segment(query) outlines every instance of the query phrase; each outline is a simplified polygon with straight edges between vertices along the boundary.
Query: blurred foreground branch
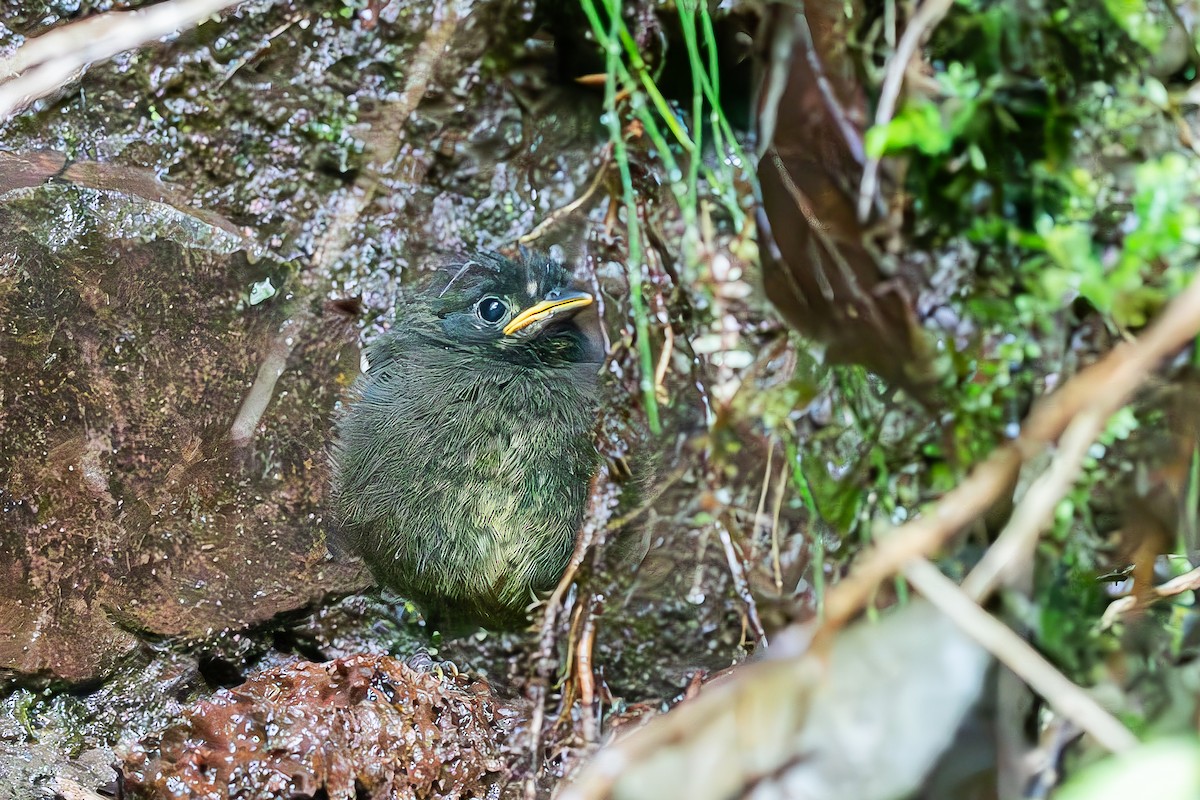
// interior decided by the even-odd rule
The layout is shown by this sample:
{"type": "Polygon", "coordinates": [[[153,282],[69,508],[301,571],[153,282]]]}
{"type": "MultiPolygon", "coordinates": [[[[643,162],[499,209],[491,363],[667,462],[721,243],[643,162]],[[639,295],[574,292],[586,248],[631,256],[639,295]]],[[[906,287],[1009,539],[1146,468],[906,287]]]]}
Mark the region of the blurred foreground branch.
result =
{"type": "MultiPolygon", "coordinates": [[[[557,800],[635,800],[671,797],[711,800],[739,797],[882,800],[909,795],[952,740],[964,714],[977,701],[990,660],[986,652],[929,603],[917,600],[872,624],[856,625],[837,638],[827,653],[808,652],[742,666],[728,679],[707,684],[696,696],[598,752],[557,800]]],[[[771,652],[777,654],[791,646],[776,639],[771,652]]]]}
{"type": "MultiPolygon", "coordinates": [[[[960,531],[984,514],[1013,484],[1021,465],[1056,441],[1077,420],[1077,439],[1091,441],[1103,428],[1109,417],[1123,406],[1133,392],[1164,359],[1194,338],[1200,330],[1200,281],[1194,281],[1138,339],[1122,344],[1036,404],[1015,440],[999,448],[965,480],[916,520],[880,535],[878,544],[861,556],[851,574],[829,592],[826,601],[827,613],[819,636],[829,636],[863,608],[879,585],[900,571],[914,558],[931,556],[960,531]]],[[[1053,493],[1031,492],[965,585],[978,601],[995,587],[998,575],[1010,569],[1013,561],[1031,549],[1062,494],[1078,474],[1078,457],[1055,478],[1053,493]]]]}
{"type": "Polygon", "coordinates": [[[11,57],[0,62],[0,118],[0,122],[23,110],[35,101],[50,94],[71,82],[89,65],[191,27],[235,4],[239,0],[171,0],[157,5],[134,11],[112,12],[96,15],[55,29],[28,41],[11,57]]]}

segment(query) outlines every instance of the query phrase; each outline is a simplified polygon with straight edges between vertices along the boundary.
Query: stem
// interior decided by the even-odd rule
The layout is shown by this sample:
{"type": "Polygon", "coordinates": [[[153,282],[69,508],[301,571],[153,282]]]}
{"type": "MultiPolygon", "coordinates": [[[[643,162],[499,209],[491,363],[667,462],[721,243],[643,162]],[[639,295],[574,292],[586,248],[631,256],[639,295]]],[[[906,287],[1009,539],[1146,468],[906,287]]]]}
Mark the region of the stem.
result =
{"type": "Polygon", "coordinates": [[[824,532],[819,529],[819,522],[822,518],[803,469],[803,458],[794,440],[787,442],[786,453],[792,468],[792,482],[809,515],[809,520],[816,534],[811,536],[812,546],[812,581],[818,619],[823,616],[825,588],[824,572],[825,560],[825,543],[824,532]]]}
{"type": "Polygon", "coordinates": [[[614,159],[618,166],[626,215],[628,254],[627,272],[640,367],[639,383],[650,429],[655,435],[661,432],[657,401],[653,379],[654,361],[650,345],[648,315],[643,294],[643,260],[639,217],[628,159],[628,153],[616,107],[616,75],[625,69],[621,63],[621,50],[617,42],[621,24],[621,0],[604,0],[606,10],[609,16],[610,30],[605,33],[593,0],[581,0],[581,6],[606,54],[605,120],[614,149],[614,159]]]}

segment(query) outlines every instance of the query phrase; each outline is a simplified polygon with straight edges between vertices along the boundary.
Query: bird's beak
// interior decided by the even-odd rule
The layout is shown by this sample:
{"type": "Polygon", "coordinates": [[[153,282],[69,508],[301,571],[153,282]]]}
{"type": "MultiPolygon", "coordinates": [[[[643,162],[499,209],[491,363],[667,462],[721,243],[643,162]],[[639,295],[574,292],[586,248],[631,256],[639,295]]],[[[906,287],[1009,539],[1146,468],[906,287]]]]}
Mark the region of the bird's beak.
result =
{"type": "Polygon", "coordinates": [[[535,323],[564,312],[584,307],[593,303],[594,297],[589,293],[577,291],[554,291],[545,299],[522,311],[510,321],[503,329],[503,335],[511,335],[535,323]]]}

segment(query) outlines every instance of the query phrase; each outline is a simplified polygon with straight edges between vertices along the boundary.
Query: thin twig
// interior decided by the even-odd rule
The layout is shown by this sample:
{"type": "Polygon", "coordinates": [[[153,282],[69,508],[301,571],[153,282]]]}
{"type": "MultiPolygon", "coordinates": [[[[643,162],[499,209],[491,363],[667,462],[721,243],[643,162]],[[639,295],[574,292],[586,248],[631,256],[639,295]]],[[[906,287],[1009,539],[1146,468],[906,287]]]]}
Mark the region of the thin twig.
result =
{"type": "Polygon", "coordinates": [[[537,800],[537,780],[540,769],[543,727],[545,718],[545,701],[551,675],[557,663],[554,656],[558,615],[583,561],[590,549],[603,543],[608,521],[616,502],[616,493],[606,468],[602,467],[589,486],[589,503],[584,517],[585,521],[576,539],[575,547],[562,576],[545,604],[539,635],[539,646],[533,658],[533,674],[527,693],[533,709],[529,725],[526,745],[530,761],[530,770],[524,788],[525,800],[537,800]]]}
{"type": "Polygon", "coordinates": [[[1023,639],[1000,621],[983,610],[964,592],[927,560],[917,557],[905,564],[904,575],[920,593],[958,626],[962,631],[980,644],[1042,696],[1057,711],[1094,737],[1100,744],[1114,753],[1129,750],[1138,744],[1138,738],[1082,689],[1069,680],[1023,639]]]}
{"type": "Polygon", "coordinates": [[[235,60],[216,86],[216,90],[220,90],[243,68],[271,47],[275,40],[301,21],[306,19],[308,15],[300,14],[292,17],[269,32],[253,51],[242,56],[235,60]]]}
{"type": "MultiPolygon", "coordinates": [[[[1184,592],[1200,589],[1200,566],[1176,577],[1159,586],[1153,588],[1151,602],[1175,596],[1184,592]]],[[[1120,598],[1112,602],[1105,610],[1100,622],[1100,627],[1104,629],[1109,627],[1119,619],[1143,605],[1139,603],[1137,596],[1131,594],[1120,598]]]]}
{"type": "Polygon", "coordinates": [[[524,787],[524,800],[537,800],[538,793],[537,789],[538,777],[541,766],[541,737],[544,724],[546,685],[544,681],[536,680],[528,688],[527,695],[532,705],[532,710],[529,723],[527,746],[529,757],[529,765],[524,787]]]}
{"type": "Polygon", "coordinates": [[[763,647],[767,646],[767,637],[759,616],[756,602],[746,577],[747,569],[738,548],[734,543],[728,526],[718,517],[714,523],[723,547],[730,573],[734,583],[735,591],[746,607],[746,621],[755,638],[755,645],[763,647]]]}
{"type": "Polygon", "coordinates": [[[1178,576],[1155,588],[1155,593],[1161,598],[1173,596],[1200,588],[1200,566],[1182,575],[1178,576]]]}
{"type": "Polygon", "coordinates": [[[1030,487],[996,540],[962,583],[963,592],[980,602],[999,586],[1005,577],[1024,571],[1022,567],[1030,563],[1040,534],[1051,524],[1058,504],[1074,484],[1091,444],[1102,431],[1108,415],[1087,410],[1075,416],[1060,439],[1056,454],[1049,468],[1030,487]]]}
{"type": "Polygon", "coordinates": [[[877,537],[875,545],[861,554],[848,576],[826,591],[822,636],[827,639],[865,606],[880,584],[894,575],[912,558],[927,556],[935,552],[948,540],[985,513],[1011,482],[1022,462],[1021,453],[1015,445],[1008,445],[997,450],[957,487],[946,494],[930,509],[921,516],[897,529],[877,537]]]}
{"type": "Polygon", "coordinates": [[[273,397],[277,381],[286,369],[289,358],[298,340],[300,331],[311,322],[311,314],[303,312],[285,321],[274,338],[268,345],[251,388],[244,398],[228,433],[229,440],[236,445],[246,445],[252,441],[261,419],[273,397]]]}
{"type": "Polygon", "coordinates": [[[591,746],[598,741],[600,732],[598,715],[595,706],[595,678],[592,667],[596,627],[594,611],[595,600],[591,600],[583,605],[583,617],[576,655],[575,667],[578,684],[584,741],[591,746]]]}
{"type": "Polygon", "coordinates": [[[1109,628],[1122,617],[1131,612],[1138,607],[1137,597],[1131,595],[1127,595],[1116,600],[1109,604],[1104,611],[1098,624],[1099,630],[1105,630],[1109,628]]]}
{"type": "MultiPolygon", "coordinates": [[[[672,327],[669,323],[663,325],[662,329],[664,333],[664,343],[657,362],[654,375],[654,389],[656,397],[662,402],[666,403],[669,399],[665,386],[666,375],[669,369],[674,347],[674,332],[672,327]]],[[[662,301],[660,293],[658,297],[661,306],[662,301]]]]}
{"type": "Polygon", "coordinates": [[[772,477],[773,436],[768,441],[766,465],[764,471],[758,504],[756,510],[750,539],[752,549],[752,553],[756,555],[758,536],[760,528],[764,525],[764,515],[766,504],[766,500],[769,490],[772,477]]]}
{"type": "MultiPolygon", "coordinates": [[[[907,68],[920,43],[931,29],[937,25],[953,6],[953,0],[926,0],[912,17],[887,65],[885,78],[881,89],[874,122],[875,127],[889,124],[893,117],[907,68]]],[[[880,159],[875,156],[869,156],[863,173],[858,200],[857,211],[860,221],[867,222],[878,185],[880,159]]]]}
{"type": "Polygon", "coordinates": [[[695,565],[692,582],[687,593],[686,597],[691,598],[703,597],[703,587],[705,575],[705,558],[711,536],[711,526],[705,526],[700,530],[696,546],[695,555],[692,560],[695,565]]]}
{"type": "Polygon", "coordinates": [[[790,469],[788,464],[784,463],[781,467],[775,491],[775,499],[772,518],[771,549],[772,556],[773,574],[777,592],[782,598],[783,592],[783,583],[780,556],[780,524],[782,504],[787,490],[787,475],[790,469]]]}
{"type": "Polygon", "coordinates": [[[688,465],[683,465],[676,468],[662,480],[656,480],[652,490],[636,508],[625,514],[608,522],[606,529],[612,531],[625,527],[651,508],[664,493],[686,475],[689,469],[688,465]]]}
{"type": "Polygon", "coordinates": [[[600,164],[593,179],[583,193],[573,201],[552,211],[536,226],[517,240],[518,244],[528,244],[541,237],[547,231],[566,217],[583,207],[602,185],[612,162],[612,146],[610,142],[604,148],[600,164]]]}

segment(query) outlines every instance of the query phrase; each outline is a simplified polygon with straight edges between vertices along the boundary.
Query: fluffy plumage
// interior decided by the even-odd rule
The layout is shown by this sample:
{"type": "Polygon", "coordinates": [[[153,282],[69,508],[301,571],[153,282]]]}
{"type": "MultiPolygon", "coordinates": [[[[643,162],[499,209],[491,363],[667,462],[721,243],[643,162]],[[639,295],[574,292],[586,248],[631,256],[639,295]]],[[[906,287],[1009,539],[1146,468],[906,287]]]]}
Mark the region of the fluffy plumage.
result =
{"type": "Polygon", "coordinates": [[[545,257],[529,256],[516,263],[495,254],[484,254],[436,274],[398,313],[395,326],[367,349],[368,370],[356,382],[353,398],[339,420],[334,455],[334,494],[342,539],[364,558],[380,581],[435,615],[500,627],[519,622],[535,594],[553,588],[566,566],[585,507],[588,483],[599,462],[592,443],[600,353],[573,317],[591,298],[572,289],[566,269],[545,257]]]}

